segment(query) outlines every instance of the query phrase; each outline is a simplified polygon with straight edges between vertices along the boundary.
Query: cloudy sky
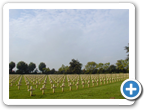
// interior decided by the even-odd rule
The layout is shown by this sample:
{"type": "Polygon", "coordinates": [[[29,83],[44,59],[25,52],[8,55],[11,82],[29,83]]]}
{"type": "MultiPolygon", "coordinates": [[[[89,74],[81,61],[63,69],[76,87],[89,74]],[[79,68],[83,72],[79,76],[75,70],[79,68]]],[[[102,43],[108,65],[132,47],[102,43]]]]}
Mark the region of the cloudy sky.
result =
{"type": "Polygon", "coordinates": [[[9,59],[10,62],[13,61],[17,64],[19,61],[23,61],[28,64],[31,62],[35,63],[38,66],[40,62],[44,62],[49,69],[55,68],[57,71],[61,66],[63,64],[69,66],[69,62],[73,59],[77,60],[83,64],[83,69],[87,62],[93,61],[97,63],[105,63],[110,62],[110,64],[114,64],[118,61],[116,60],[125,59],[127,56],[126,50],[123,48],[128,45],[129,41],[129,10],[119,9],[105,10],[107,9],[85,9],[87,10],[81,9],[68,9],[64,10],[60,9],[37,10],[19,9],[10,9],[9,12],[9,41],[10,45],[9,50],[10,54],[9,59]]]}

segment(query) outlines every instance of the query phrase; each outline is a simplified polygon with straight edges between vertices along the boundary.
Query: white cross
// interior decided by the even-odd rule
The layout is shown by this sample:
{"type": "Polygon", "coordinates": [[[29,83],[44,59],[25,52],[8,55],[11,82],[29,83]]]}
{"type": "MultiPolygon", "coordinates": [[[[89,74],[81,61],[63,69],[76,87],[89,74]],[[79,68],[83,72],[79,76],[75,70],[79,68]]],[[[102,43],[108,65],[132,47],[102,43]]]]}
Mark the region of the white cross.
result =
{"type": "Polygon", "coordinates": [[[126,88],[126,91],[130,91],[130,95],[131,95],[134,93],[132,92],[137,90],[137,88],[133,88],[133,86],[134,85],[130,84],[130,88],[126,88]]]}

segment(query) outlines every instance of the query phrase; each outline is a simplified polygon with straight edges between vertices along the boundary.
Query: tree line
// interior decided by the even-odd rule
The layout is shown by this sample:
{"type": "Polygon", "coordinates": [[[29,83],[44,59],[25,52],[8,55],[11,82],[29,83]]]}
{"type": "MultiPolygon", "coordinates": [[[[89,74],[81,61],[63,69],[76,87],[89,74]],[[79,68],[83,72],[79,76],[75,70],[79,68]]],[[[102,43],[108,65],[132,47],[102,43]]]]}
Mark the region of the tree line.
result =
{"type": "MultiPolygon", "coordinates": [[[[48,68],[44,62],[41,62],[39,65],[37,70],[36,65],[36,64],[32,62],[31,61],[29,65],[27,64],[23,61],[18,62],[17,65],[12,60],[9,64],[9,74],[41,74],[39,73],[46,74],[93,74],[116,73],[129,73],[129,54],[126,56],[128,57],[124,60],[117,60],[116,65],[110,65],[110,63],[97,63],[93,61],[86,64],[84,69],[82,69],[82,62],[81,64],[78,60],[72,59],[70,63],[68,64],[71,66],[66,66],[62,64],[62,66],[56,71],[53,67],[53,69],[48,68]],[[12,69],[16,67],[18,69],[15,71],[12,69]],[[40,73],[38,70],[38,69],[41,71],[40,73]]],[[[129,53],[129,46],[125,46],[125,49],[128,54],[129,53]]]]}

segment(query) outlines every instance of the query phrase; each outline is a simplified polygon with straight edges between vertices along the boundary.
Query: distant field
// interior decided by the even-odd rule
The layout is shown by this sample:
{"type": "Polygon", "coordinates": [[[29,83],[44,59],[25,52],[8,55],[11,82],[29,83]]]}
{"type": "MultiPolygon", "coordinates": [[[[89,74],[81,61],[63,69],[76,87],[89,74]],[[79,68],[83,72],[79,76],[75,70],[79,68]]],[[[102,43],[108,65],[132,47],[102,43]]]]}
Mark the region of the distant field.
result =
{"type": "Polygon", "coordinates": [[[112,75],[108,74],[103,76],[93,75],[94,76],[90,75],[10,75],[10,84],[11,86],[11,82],[13,82],[11,87],[10,85],[9,88],[9,98],[12,99],[108,99],[112,98],[119,99],[123,99],[125,98],[121,95],[120,88],[122,81],[128,78],[128,74],[114,75],[112,75]],[[32,96],[30,96],[30,91],[28,91],[28,86],[25,84],[29,82],[34,89],[32,96]],[[45,81],[46,85],[45,83],[45,92],[42,96],[42,92],[40,89],[45,81]],[[55,93],[53,93],[53,89],[51,89],[51,87],[54,83],[56,87],[55,89],[55,93]],[[63,82],[65,86],[64,88],[64,92],[62,92],[62,88],[60,87],[62,84],[63,82]],[[18,84],[19,81],[21,85],[19,90],[18,91],[18,86],[15,85],[18,84]],[[71,82],[72,86],[73,84],[71,92],[70,90],[70,86],[68,86],[71,82]],[[40,83],[36,89],[36,87],[35,82],[36,84],[36,81],[40,83]],[[74,85],[78,82],[79,83],[78,88],[79,89],[76,89],[76,85],[74,85]],[[89,82],[90,80],[89,87],[87,82],[89,82]],[[83,81],[85,84],[82,84],[83,81]],[[50,83],[54,82],[53,83],[53,84],[50,83]],[[94,80],[94,84],[93,82],[94,80]]]}

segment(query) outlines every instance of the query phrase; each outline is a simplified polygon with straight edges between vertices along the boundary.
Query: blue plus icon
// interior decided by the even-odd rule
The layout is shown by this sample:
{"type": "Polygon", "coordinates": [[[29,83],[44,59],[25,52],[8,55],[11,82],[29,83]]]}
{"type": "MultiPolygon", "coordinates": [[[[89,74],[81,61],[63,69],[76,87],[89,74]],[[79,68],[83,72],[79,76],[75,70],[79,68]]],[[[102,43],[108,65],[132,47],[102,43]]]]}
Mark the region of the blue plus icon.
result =
{"type": "Polygon", "coordinates": [[[140,95],[141,91],[141,86],[139,82],[135,80],[133,80],[127,79],[129,80],[126,80],[122,83],[121,88],[121,92],[124,97],[128,99],[135,99],[140,95]]]}
{"type": "Polygon", "coordinates": [[[126,88],[126,91],[130,91],[130,95],[133,95],[133,91],[136,91],[137,89],[138,88],[133,88],[133,84],[131,82],[130,87],[131,88],[126,88]]]}
{"type": "Polygon", "coordinates": [[[139,91],[139,87],[137,83],[133,81],[129,81],[125,83],[123,87],[123,91],[125,95],[129,97],[133,97],[137,95],[139,91]]]}

